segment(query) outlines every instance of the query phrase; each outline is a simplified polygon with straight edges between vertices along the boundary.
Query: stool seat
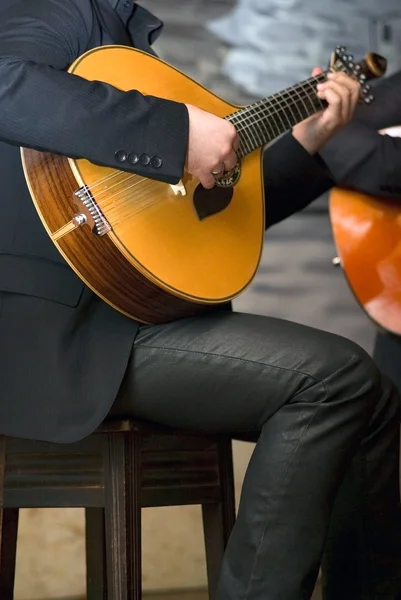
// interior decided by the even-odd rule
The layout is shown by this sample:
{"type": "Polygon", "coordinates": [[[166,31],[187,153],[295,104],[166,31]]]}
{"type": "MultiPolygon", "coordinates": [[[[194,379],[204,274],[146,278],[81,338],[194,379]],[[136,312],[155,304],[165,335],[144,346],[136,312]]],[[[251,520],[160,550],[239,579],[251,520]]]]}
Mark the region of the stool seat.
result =
{"type": "Polygon", "coordinates": [[[210,600],[214,598],[223,554],[235,520],[235,506],[231,439],[227,437],[179,431],[152,424],[130,420],[118,421],[109,420],[103,423],[93,434],[81,441],[69,444],[56,444],[0,436],[0,600],[13,600],[19,508],[85,507],[86,527],[87,600],[138,600],[142,597],[141,524],[141,508],[197,504],[202,506],[209,593],[210,600]]]}

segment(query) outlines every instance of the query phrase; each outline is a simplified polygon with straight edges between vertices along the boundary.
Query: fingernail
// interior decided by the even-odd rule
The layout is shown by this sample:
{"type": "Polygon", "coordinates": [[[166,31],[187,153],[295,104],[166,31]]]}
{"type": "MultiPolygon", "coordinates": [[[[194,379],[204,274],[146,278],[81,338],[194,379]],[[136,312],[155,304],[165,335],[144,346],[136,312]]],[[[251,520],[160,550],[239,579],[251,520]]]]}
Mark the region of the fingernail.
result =
{"type": "Polygon", "coordinates": [[[324,84],[320,83],[318,84],[317,85],[317,90],[321,90],[324,89],[324,84]]]}
{"type": "Polygon", "coordinates": [[[335,74],[330,72],[327,74],[327,78],[329,79],[333,79],[335,75],[335,74]]]}

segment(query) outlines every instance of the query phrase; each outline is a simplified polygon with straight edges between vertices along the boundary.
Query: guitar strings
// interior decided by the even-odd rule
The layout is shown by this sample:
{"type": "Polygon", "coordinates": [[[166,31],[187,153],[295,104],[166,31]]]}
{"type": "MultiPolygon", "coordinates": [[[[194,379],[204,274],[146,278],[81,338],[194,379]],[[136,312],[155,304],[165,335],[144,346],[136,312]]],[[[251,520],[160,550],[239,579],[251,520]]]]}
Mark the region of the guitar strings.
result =
{"type": "MultiPolygon", "coordinates": [[[[146,196],[142,196],[140,201],[133,203],[134,196],[130,195],[126,198],[125,193],[129,190],[134,188],[141,184],[147,183],[147,188],[153,187],[154,181],[148,178],[141,177],[140,180],[129,186],[124,186],[120,191],[108,196],[105,200],[98,202],[98,206],[104,208],[105,217],[111,220],[113,219],[116,211],[119,213],[118,218],[114,223],[118,222],[121,218],[135,215],[147,208],[159,203],[159,201],[152,198],[152,195],[146,196]],[[124,198],[114,206],[116,198],[124,193],[124,198]],[[106,205],[111,205],[109,211],[106,205]]],[[[97,194],[97,197],[108,194],[111,189],[125,183],[129,180],[139,176],[135,174],[130,174],[115,183],[112,187],[97,194]]],[[[124,174],[121,171],[110,176],[105,179],[110,179],[124,174]]],[[[141,186],[141,192],[145,191],[144,186],[141,186]]],[[[169,185],[162,182],[163,185],[169,185]]]]}
{"type": "MultiPolygon", "coordinates": [[[[112,222],[115,224],[123,218],[137,214],[148,208],[153,206],[166,199],[154,200],[153,194],[143,195],[144,190],[153,188],[155,181],[141,176],[140,180],[128,186],[97,203],[99,207],[102,206],[107,209],[106,204],[111,203],[110,210],[107,210],[107,217],[110,222],[114,217],[115,212],[118,212],[117,220],[112,222]],[[127,191],[145,183],[149,184],[141,187],[141,201],[133,203],[134,196],[130,194],[128,198],[124,198],[114,206],[116,198],[127,191]]],[[[255,125],[264,120],[263,117],[269,116],[278,115],[282,124],[286,127],[277,108],[291,108],[286,101],[285,95],[291,97],[291,90],[296,90],[298,99],[302,101],[306,110],[309,111],[303,100],[312,101],[310,91],[317,93],[312,83],[319,81],[323,74],[318,75],[320,76],[313,77],[301,84],[294,86],[283,92],[275,94],[268,101],[271,107],[277,110],[270,110],[267,108],[258,112],[263,116],[255,118],[256,114],[250,114],[242,115],[238,114],[240,111],[229,116],[237,119],[236,125],[238,133],[245,131],[250,122],[251,125],[255,125]],[[296,88],[298,88],[307,93],[301,95],[296,88]],[[306,83],[312,90],[305,89],[306,83]],[[245,122],[245,128],[241,127],[245,122]]],[[[130,174],[106,189],[98,193],[97,197],[107,194],[109,194],[110,190],[124,183],[133,178],[140,177],[136,174],[130,174]]],[[[119,176],[124,174],[123,170],[99,180],[91,186],[86,186],[89,191],[102,184],[119,176]]],[[[249,106],[241,110],[257,110],[258,106],[249,106]]],[[[314,112],[319,110],[312,104],[314,112]]],[[[159,182],[163,185],[169,185],[165,183],[159,182]]],[[[292,128],[290,123],[288,129],[292,128]]],[[[262,100],[259,103],[267,102],[262,100]]]]}
{"type": "Polygon", "coordinates": [[[154,199],[153,194],[149,194],[148,198],[152,198],[152,201],[146,203],[142,203],[142,205],[137,205],[137,204],[126,207],[123,211],[119,212],[118,216],[114,219],[113,217],[107,220],[111,227],[117,226],[120,222],[137,215],[142,212],[165,202],[165,198],[154,199]]]}
{"type": "MultiPolygon", "coordinates": [[[[278,116],[284,129],[291,129],[292,125],[287,115],[283,114],[289,123],[287,127],[282,118],[281,111],[284,107],[290,110],[295,122],[299,122],[292,111],[291,106],[286,100],[291,99],[300,116],[305,117],[301,113],[297,104],[300,100],[308,115],[310,110],[304,102],[308,100],[314,113],[325,106],[316,94],[316,88],[312,85],[326,80],[327,71],[296,85],[247,107],[243,108],[227,117],[236,126],[238,133],[250,133],[254,139],[242,140],[242,143],[256,142],[256,147],[265,143],[262,139],[255,138],[255,131],[249,131],[249,127],[262,123],[269,125],[265,121],[266,117],[278,116]],[[314,102],[319,101],[319,109],[312,101],[312,94],[314,102]],[[294,102],[294,91],[296,95],[296,102],[294,102]]],[[[106,210],[106,203],[111,203],[110,210],[107,211],[107,215],[110,219],[110,225],[116,211],[118,213],[117,220],[112,222],[115,224],[127,216],[136,214],[165,201],[165,197],[155,201],[153,194],[142,194],[154,187],[155,181],[141,176],[140,180],[128,186],[97,203],[100,208],[101,204],[106,210]],[[115,206],[115,198],[141,184],[141,201],[133,203],[134,196],[130,194],[128,198],[124,198],[115,206]]],[[[91,186],[86,186],[89,191],[117,177],[123,175],[122,179],[106,189],[96,194],[98,198],[103,195],[109,194],[111,189],[115,188],[131,179],[139,177],[136,173],[125,176],[123,170],[100,179],[91,186]]],[[[281,131],[274,132],[270,126],[274,138],[280,135],[281,131]]],[[[248,152],[253,150],[248,147],[248,152]]],[[[162,185],[169,184],[158,182],[162,185]]]]}
{"type": "MultiPolygon", "coordinates": [[[[245,113],[244,111],[251,109],[256,111],[257,107],[252,105],[243,108],[227,117],[230,121],[236,119],[235,123],[238,133],[244,133],[249,125],[256,125],[261,122],[267,117],[271,116],[278,115],[283,124],[284,124],[281,118],[280,109],[290,107],[286,101],[285,95],[290,96],[290,90],[295,89],[296,85],[283,92],[275,94],[268,99],[258,101],[261,103],[268,101],[273,109],[278,108],[279,110],[270,110],[266,107],[258,111],[259,116],[255,119],[255,114],[245,113]],[[245,123],[245,127],[241,126],[245,123]]],[[[90,191],[125,172],[120,170],[118,173],[114,173],[98,180],[90,186],[86,186],[89,192],[90,191]]],[[[301,101],[310,100],[310,93],[307,89],[304,96],[298,95],[298,96],[301,101]]],[[[317,81],[317,78],[311,78],[311,80],[317,81]]],[[[103,193],[107,193],[109,191],[104,189],[103,193]]],[[[305,83],[309,83],[308,79],[305,83]]],[[[279,131],[277,135],[281,135],[279,131]]],[[[133,174],[129,176],[137,176],[133,174]]],[[[315,94],[315,89],[312,90],[315,94]]],[[[304,87],[301,88],[305,91],[304,87]]],[[[307,109],[306,105],[303,106],[307,109]]]]}
{"type": "MultiPolygon", "coordinates": [[[[141,185],[141,194],[137,202],[133,202],[136,196],[131,193],[128,197],[124,198],[117,204],[112,205],[108,210],[106,206],[106,208],[103,212],[106,218],[113,216],[115,212],[121,215],[121,210],[128,205],[139,208],[147,204],[147,200],[148,196],[144,195],[144,191],[146,195],[147,189],[153,189],[155,182],[149,179],[146,179],[135,183],[125,188],[120,192],[113,196],[116,196],[140,185],[141,185]]],[[[164,187],[169,185],[161,182],[160,182],[164,187]]]]}
{"type": "MultiPolygon", "coordinates": [[[[113,194],[108,196],[106,199],[98,203],[99,207],[101,206],[105,212],[105,216],[109,219],[113,219],[116,211],[119,212],[119,217],[121,218],[127,216],[131,210],[131,216],[158,202],[150,196],[142,196],[145,189],[144,185],[140,187],[142,195],[140,201],[133,203],[134,197],[131,193],[128,197],[125,197],[127,190],[131,190],[141,184],[149,183],[146,187],[153,187],[154,181],[147,178],[142,178],[129,186],[125,186],[121,189],[113,194]],[[114,201],[120,196],[122,196],[121,200],[117,203],[114,201]],[[129,203],[129,210],[124,210],[129,203]],[[122,214],[121,210],[125,211],[122,214]],[[106,209],[110,206],[109,210],[106,209]]],[[[138,176],[136,174],[131,174],[119,180],[111,187],[99,194],[98,197],[110,192],[110,189],[117,187],[138,176]]],[[[123,171],[119,173],[115,175],[122,175],[123,171]]],[[[169,185],[162,182],[163,185],[169,185]]]]}

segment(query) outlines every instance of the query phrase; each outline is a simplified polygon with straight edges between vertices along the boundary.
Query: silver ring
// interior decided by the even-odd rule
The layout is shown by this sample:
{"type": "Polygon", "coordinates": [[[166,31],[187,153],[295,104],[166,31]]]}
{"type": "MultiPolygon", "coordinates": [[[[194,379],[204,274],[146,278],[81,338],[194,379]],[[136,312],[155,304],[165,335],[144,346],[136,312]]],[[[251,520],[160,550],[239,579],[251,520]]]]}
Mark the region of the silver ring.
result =
{"type": "Polygon", "coordinates": [[[217,171],[211,171],[211,174],[214,176],[218,176],[224,173],[225,171],[225,167],[224,163],[222,163],[222,167],[223,167],[221,170],[217,171]]]}

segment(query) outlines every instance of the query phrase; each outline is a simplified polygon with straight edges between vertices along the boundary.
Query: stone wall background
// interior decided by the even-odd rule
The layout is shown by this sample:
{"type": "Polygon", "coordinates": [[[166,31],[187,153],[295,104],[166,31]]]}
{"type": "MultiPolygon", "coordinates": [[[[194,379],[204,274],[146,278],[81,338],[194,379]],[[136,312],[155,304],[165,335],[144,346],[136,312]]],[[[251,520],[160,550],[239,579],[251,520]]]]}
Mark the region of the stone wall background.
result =
{"type": "Polygon", "coordinates": [[[325,67],[332,51],[338,44],[343,45],[359,59],[369,50],[383,54],[389,59],[389,73],[401,67],[401,4],[398,0],[239,0],[230,14],[209,23],[208,28],[231,47],[223,62],[223,72],[234,82],[256,96],[267,96],[296,82],[310,74],[311,66],[318,65],[325,67]]]}

